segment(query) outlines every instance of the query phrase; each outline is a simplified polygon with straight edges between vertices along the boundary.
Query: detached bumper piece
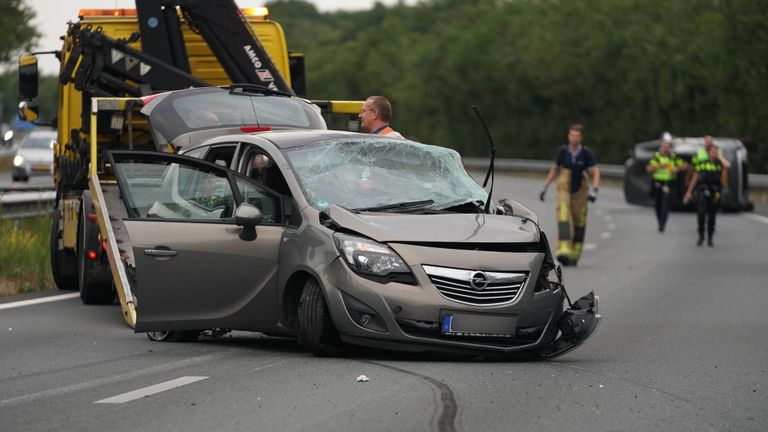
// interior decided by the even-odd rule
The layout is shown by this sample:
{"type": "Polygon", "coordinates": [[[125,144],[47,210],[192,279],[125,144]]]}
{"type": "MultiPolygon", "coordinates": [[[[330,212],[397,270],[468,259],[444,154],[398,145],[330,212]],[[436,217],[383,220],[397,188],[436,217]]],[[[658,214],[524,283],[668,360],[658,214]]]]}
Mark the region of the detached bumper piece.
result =
{"type": "Polygon", "coordinates": [[[559,336],[547,346],[537,353],[535,356],[541,359],[549,359],[561,356],[573,350],[581,345],[592,336],[598,327],[601,320],[601,316],[598,309],[599,297],[594,294],[594,292],[590,292],[570,305],[568,309],[564,311],[558,323],[559,336]]]}

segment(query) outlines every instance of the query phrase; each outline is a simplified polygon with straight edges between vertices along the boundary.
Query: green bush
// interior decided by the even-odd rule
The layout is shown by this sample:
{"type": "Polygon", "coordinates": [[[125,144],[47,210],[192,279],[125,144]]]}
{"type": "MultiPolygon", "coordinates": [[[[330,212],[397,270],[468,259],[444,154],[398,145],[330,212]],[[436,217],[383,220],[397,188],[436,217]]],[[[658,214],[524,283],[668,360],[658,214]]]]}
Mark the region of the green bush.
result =
{"type": "Polygon", "coordinates": [[[17,230],[12,220],[0,220],[0,295],[10,295],[23,292],[35,291],[49,288],[54,286],[49,263],[49,237],[51,220],[49,216],[31,219],[25,219],[17,230]]]}

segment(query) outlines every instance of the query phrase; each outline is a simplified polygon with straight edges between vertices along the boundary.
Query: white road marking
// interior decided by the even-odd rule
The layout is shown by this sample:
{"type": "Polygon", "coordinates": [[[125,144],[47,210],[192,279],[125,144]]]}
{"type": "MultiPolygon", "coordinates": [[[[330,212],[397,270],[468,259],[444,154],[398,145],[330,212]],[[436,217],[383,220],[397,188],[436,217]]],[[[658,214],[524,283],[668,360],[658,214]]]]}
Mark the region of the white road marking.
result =
{"type": "MultiPolygon", "coordinates": [[[[226,358],[238,351],[234,349],[230,349],[211,354],[209,354],[142,368],[121,374],[99,378],[89,381],[72,384],[24,395],[18,396],[8,399],[0,400],[0,408],[4,408],[27,403],[31,401],[40,399],[60,396],[78,391],[81,391],[157,373],[173,370],[193,365],[226,358]]],[[[266,362],[250,370],[252,371],[260,370],[284,364],[286,359],[282,357],[275,357],[282,360],[266,362]]],[[[271,360],[274,359],[270,357],[265,360],[271,360]]]]}
{"type": "Polygon", "coordinates": [[[179,378],[150,386],[104,399],[96,401],[93,403],[115,404],[120,403],[124,403],[139,399],[155,394],[173,389],[209,378],[206,376],[185,376],[179,378]]]}
{"type": "Polygon", "coordinates": [[[612,217],[611,215],[607,215],[605,216],[604,217],[604,221],[608,222],[612,221],[612,217]]]}
{"type": "Polygon", "coordinates": [[[753,213],[743,213],[743,216],[748,219],[766,224],[768,224],[768,217],[753,213]]]}
{"type": "Polygon", "coordinates": [[[601,232],[600,235],[600,237],[604,239],[608,239],[611,238],[612,235],[611,232],[601,232]]]}
{"type": "Polygon", "coordinates": [[[586,243],[585,245],[584,243],[583,250],[586,251],[591,251],[596,250],[597,246],[597,244],[593,243],[586,243]]]}
{"type": "Polygon", "coordinates": [[[0,304],[0,310],[9,309],[33,305],[44,303],[59,301],[75,298],[80,296],[80,293],[70,293],[66,294],[45,297],[2,304],[0,304]]]}
{"type": "Polygon", "coordinates": [[[612,223],[608,223],[610,224],[607,224],[607,229],[610,230],[615,230],[616,228],[616,224],[612,223]]]}

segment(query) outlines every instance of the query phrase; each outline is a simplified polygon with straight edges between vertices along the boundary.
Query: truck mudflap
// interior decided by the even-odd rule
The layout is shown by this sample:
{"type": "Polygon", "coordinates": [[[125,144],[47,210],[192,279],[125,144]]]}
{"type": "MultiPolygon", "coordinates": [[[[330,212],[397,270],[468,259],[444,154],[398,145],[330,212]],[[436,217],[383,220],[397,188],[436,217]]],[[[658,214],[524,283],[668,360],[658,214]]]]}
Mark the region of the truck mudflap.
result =
{"type": "Polygon", "coordinates": [[[596,331],[602,318],[599,312],[599,297],[592,292],[580,298],[571,304],[569,308],[564,311],[558,322],[558,335],[556,339],[543,349],[535,354],[537,358],[544,359],[551,359],[565,354],[580,346],[590,338],[596,331]]]}
{"type": "Polygon", "coordinates": [[[105,247],[113,280],[119,299],[124,319],[131,328],[135,328],[136,316],[135,300],[131,291],[127,272],[122,260],[120,251],[112,222],[113,218],[109,216],[109,211],[98,175],[92,171],[89,177],[89,187],[92,193],[93,203],[97,214],[100,232],[103,239],[105,239],[105,247]]]}

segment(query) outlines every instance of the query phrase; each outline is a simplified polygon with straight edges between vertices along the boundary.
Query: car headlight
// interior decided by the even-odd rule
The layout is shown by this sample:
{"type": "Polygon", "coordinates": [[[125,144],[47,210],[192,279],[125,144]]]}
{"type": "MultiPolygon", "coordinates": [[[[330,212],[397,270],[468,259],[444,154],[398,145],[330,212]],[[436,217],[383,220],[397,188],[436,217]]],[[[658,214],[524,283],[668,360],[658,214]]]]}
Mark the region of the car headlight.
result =
{"type": "Polygon", "coordinates": [[[24,159],[23,156],[19,155],[16,155],[13,160],[13,162],[14,166],[18,167],[22,165],[24,163],[24,159]]]}
{"type": "Polygon", "coordinates": [[[352,270],[359,275],[378,282],[385,283],[392,281],[415,284],[415,280],[409,268],[401,257],[386,245],[367,238],[338,233],[334,233],[334,241],[341,255],[352,270]]]}

